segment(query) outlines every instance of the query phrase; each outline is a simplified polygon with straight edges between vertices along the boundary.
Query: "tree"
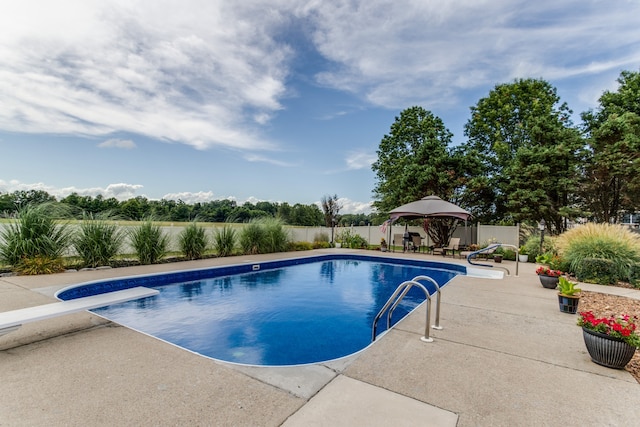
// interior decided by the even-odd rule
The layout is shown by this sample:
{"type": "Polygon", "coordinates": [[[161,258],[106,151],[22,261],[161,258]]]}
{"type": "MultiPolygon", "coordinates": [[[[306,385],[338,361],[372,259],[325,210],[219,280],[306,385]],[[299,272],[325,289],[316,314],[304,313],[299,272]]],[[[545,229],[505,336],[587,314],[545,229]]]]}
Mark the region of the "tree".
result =
{"type": "Polygon", "coordinates": [[[471,110],[471,117],[465,126],[465,134],[469,139],[463,148],[469,157],[475,157],[481,164],[480,174],[469,180],[467,190],[483,196],[477,202],[479,207],[490,214],[493,222],[539,221],[544,218],[549,226],[560,233],[564,228],[564,216],[576,214],[571,208],[571,194],[578,181],[577,169],[583,144],[579,133],[571,124],[569,106],[561,102],[556,90],[548,82],[538,79],[521,79],[509,84],[499,84],[471,110]]]}
{"type": "Polygon", "coordinates": [[[337,195],[329,196],[331,195],[324,195],[321,200],[321,204],[323,212],[325,224],[326,227],[332,227],[336,224],[338,220],[338,216],[339,212],[342,207],[339,203],[337,195]]]}
{"type": "Polygon", "coordinates": [[[452,200],[456,195],[458,189],[464,185],[464,177],[461,167],[463,160],[458,151],[448,149],[453,135],[444,125],[441,119],[421,107],[415,106],[402,111],[391,126],[390,133],[384,136],[377,151],[378,159],[371,167],[376,174],[377,181],[374,191],[375,199],[373,206],[382,212],[387,212],[400,205],[434,194],[445,200],[452,200]]]}
{"type": "Polygon", "coordinates": [[[605,91],[599,100],[600,106],[598,110],[585,112],[582,116],[588,136],[589,156],[586,165],[581,193],[586,209],[590,211],[593,218],[599,222],[617,222],[622,211],[636,211],[640,204],[640,72],[623,71],[618,79],[619,87],[616,92],[605,91]]]}

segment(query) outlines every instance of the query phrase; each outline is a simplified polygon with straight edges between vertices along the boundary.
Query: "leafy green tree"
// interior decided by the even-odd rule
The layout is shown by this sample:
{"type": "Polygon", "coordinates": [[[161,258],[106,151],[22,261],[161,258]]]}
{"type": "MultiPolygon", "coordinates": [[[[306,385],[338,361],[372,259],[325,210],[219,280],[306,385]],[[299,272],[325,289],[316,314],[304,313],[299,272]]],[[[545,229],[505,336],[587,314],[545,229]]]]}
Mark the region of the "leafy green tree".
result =
{"type": "Polygon", "coordinates": [[[453,201],[465,182],[461,152],[449,149],[453,133],[446,129],[442,120],[421,107],[415,106],[404,110],[391,126],[390,133],[384,136],[379,145],[377,161],[372,165],[377,181],[373,192],[376,198],[373,204],[380,212],[388,212],[398,206],[432,194],[436,195],[445,200],[453,201]]]}
{"type": "Polygon", "coordinates": [[[15,202],[17,206],[22,207],[29,205],[38,205],[48,203],[53,203],[57,201],[55,197],[42,190],[29,190],[27,191],[21,190],[13,192],[15,202]]]}
{"type": "Polygon", "coordinates": [[[557,231],[562,231],[564,222],[563,215],[574,215],[574,211],[570,209],[571,191],[577,184],[575,180],[582,144],[579,133],[573,128],[570,118],[571,111],[565,103],[561,103],[556,89],[547,82],[540,79],[519,79],[512,83],[496,85],[487,97],[481,99],[471,110],[471,117],[464,128],[469,141],[463,146],[468,158],[475,158],[482,164],[479,173],[468,182],[466,190],[482,195],[476,206],[486,212],[490,212],[493,222],[538,221],[544,218],[549,225],[557,231]]]}
{"type": "Polygon", "coordinates": [[[616,92],[605,91],[599,100],[600,106],[598,110],[585,112],[582,116],[589,139],[589,157],[585,167],[584,179],[581,192],[586,208],[597,222],[617,222],[622,210],[636,211],[640,205],[640,72],[623,71],[618,79],[619,87],[616,92]]]}
{"type": "MultiPolygon", "coordinates": [[[[457,204],[466,205],[462,197],[472,175],[478,170],[478,166],[473,166],[474,160],[466,157],[462,150],[450,147],[453,134],[444,125],[441,119],[421,107],[414,106],[401,112],[392,125],[389,134],[384,136],[377,151],[378,159],[371,167],[378,177],[374,193],[376,199],[372,205],[380,212],[387,212],[401,205],[430,195],[434,195],[457,204]]],[[[430,218],[427,229],[429,234],[436,244],[446,244],[455,229],[457,220],[452,218],[430,218]]]]}

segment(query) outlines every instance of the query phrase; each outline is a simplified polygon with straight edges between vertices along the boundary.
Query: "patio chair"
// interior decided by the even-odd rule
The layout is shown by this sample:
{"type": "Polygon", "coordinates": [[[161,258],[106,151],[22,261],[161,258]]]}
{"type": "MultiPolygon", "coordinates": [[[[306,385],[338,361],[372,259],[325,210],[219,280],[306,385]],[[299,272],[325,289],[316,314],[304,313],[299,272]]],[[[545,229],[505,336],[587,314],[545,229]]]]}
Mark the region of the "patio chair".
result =
{"type": "Polygon", "coordinates": [[[393,235],[392,246],[394,252],[395,250],[395,246],[399,246],[403,247],[404,244],[403,239],[403,234],[395,234],[393,235]]]}
{"type": "Polygon", "coordinates": [[[448,251],[449,252],[450,252],[452,256],[455,256],[455,252],[459,250],[459,248],[460,238],[451,238],[449,242],[448,246],[444,247],[436,248],[433,249],[433,253],[440,253],[444,256],[446,256],[448,251]]]}

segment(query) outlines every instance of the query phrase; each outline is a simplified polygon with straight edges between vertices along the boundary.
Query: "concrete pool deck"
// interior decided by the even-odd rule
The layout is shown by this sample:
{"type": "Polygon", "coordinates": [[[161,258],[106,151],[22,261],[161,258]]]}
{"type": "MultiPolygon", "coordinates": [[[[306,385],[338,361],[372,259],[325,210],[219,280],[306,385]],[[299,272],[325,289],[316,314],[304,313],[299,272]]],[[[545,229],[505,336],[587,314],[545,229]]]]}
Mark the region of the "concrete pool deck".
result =
{"type": "MultiPolygon", "coordinates": [[[[441,330],[431,330],[432,344],[420,341],[425,325],[425,304],[366,349],[353,356],[329,363],[287,368],[242,367],[208,359],[84,312],[28,324],[0,338],[0,426],[198,425],[217,426],[524,426],[635,426],[640,418],[640,385],[628,372],[601,367],[590,360],[574,315],[559,312],[556,292],[540,286],[533,264],[520,264],[519,276],[498,280],[458,276],[442,290],[441,330]]],[[[304,256],[310,253],[286,253],[49,275],[0,277],[0,312],[53,302],[53,293],[67,285],[108,278],[304,256]]],[[[640,299],[640,291],[584,284],[583,289],[611,293],[640,299]]],[[[351,251],[363,254],[442,261],[443,257],[414,254],[351,251]]],[[[515,262],[502,263],[514,274],[515,262]]],[[[446,257],[445,262],[464,262],[446,257]]],[[[319,250],[312,253],[329,253],[333,250],[319,250]]]]}

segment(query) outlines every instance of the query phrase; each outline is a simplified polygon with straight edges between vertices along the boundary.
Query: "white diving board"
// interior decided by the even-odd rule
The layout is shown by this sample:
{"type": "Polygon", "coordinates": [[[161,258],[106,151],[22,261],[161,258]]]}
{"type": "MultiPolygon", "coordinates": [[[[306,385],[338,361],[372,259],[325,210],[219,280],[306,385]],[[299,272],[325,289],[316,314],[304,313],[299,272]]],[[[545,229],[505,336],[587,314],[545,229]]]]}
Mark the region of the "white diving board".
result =
{"type": "Polygon", "coordinates": [[[106,293],[64,301],[26,308],[0,313],[0,336],[18,329],[22,324],[35,321],[42,320],[63,315],[133,300],[158,295],[158,290],[142,287],[136,287],[123,290],[106,293]]]}

